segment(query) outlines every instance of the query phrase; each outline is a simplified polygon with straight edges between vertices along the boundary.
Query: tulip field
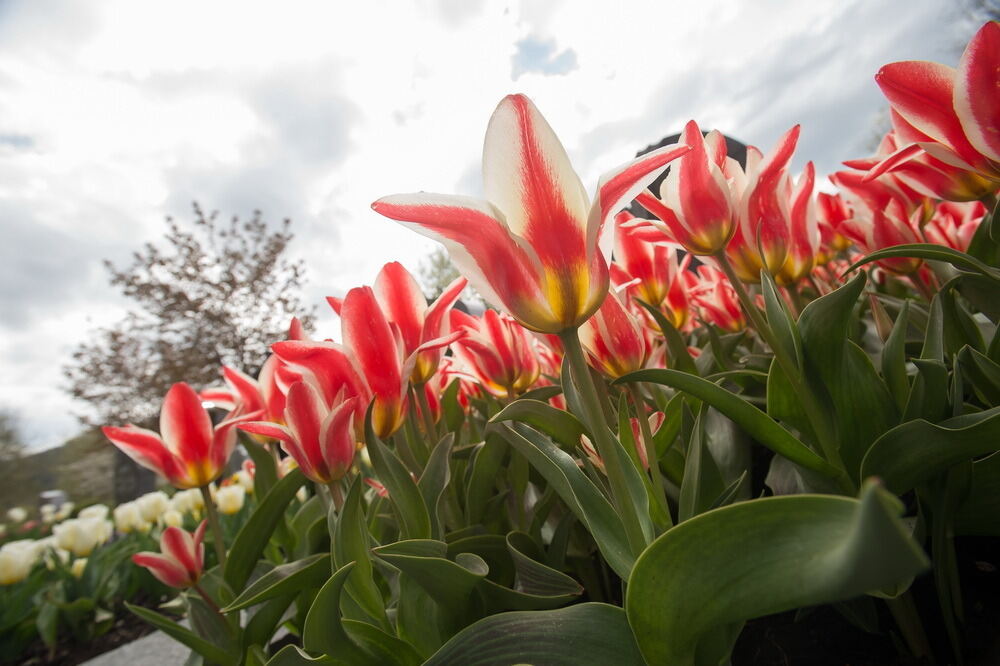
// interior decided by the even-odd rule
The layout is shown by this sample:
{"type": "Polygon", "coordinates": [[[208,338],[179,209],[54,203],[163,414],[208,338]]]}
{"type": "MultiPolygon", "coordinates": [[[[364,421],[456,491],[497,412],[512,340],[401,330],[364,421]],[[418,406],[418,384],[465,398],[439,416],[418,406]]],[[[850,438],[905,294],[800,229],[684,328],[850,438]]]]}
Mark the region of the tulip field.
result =
{"type": "Polygon", "coordinates": [[[46,538],[7,540],[0,551],[0,648],[11,661],[30,641],[90,640],[118,613],[131,612],[192,650],[192,663],[236,665],[643,664],[689,666],[757,664],[747,646],[765,618],[792,611],[825,634],[817,616],[883,650],[850,658],[823,646],[782,664],[996,664],[1000,604],[971,603],[966,550],[1000,538],[1000,165],[1000,22],[978,30],[955,68],[928,62],[887,63],[874,77],[891,108],[892,126],[874,156],[857,158],[829,177],[837,191],[820,191],[815,166],[791,173],[800,127],[791,127],[769,151],[748,146],[745,164],[727,155],[725,137],[689,121],[678,140],[605,173],[591,197],[542,113],[522,94],[503,98],[485,127],[482,198],[422,192],[381,197],[373,211],[443,244],[461,276],[430,302],[405,267],[388,262],[370,284],[327,300],[342,322],[340,332],[308,332],[296,319],[261,369],[224,367],[219,387],[173,386],[163,399],[158,432],[129,425],[104,426],[106,439],[174,489],[119,506],[64,511],[46,538]],[[471,286],[488,306],[476,313],[459,300],[471,286]],[[251,457],[238,473],[225,472],[237,445],[251,457]]]}

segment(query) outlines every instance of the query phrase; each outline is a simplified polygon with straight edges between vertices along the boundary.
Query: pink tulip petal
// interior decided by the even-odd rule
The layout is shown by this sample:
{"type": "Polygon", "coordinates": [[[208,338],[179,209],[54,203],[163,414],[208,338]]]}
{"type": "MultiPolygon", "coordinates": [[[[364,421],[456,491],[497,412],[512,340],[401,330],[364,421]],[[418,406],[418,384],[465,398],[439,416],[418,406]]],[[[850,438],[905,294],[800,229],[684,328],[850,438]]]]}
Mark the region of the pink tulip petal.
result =
{"type": "Polygon", "coordinates": [[[197,465],[209,458],[212,445],[212,434],[213,430],[211,420],[198,395],[188,384],[181,382],[173,385],[165,397],[160,416],[160,431],[162,439],[169,449],[187,465],[197,465]]]}
{"type": "Polygon", "coordinates": [[[138,464],[161,475],[172,483],[185,480],[186,471],[180,462],[166,446],[158,434],[150,430],[139,428],[132,425],[122,427],[114,427],[108,426],[101,428],[104,435],[122,451],[138,464]]]}
{"type": "Polygon", "coordinates": [[[966,136],[975,149],[995,162],[1000,162],[1000,23],[989,21],[980,29],[967,46],[960,62],[954,88],[954,109],[966,136]]]}
{"type": "Polygon", "coordinates": [[[427,302],[426,298],[413,276],[399,262],[389,262],[382,267],[375,281],[373,289],[378,303],[387,319],[398,326],[404,343],[405,355],[412,353],[420,344],[427,302]]]}
{"type": "Polygon", "coordinates": [[[147,568],[153,576],[168,586],[178,588],[185,588],[190,586],[192,582],[188,576],[188,572],[178,563],[173,559],[160,554],[149,552],[142,552],[132,555],[132,561],[137,565],[147,568]]]}

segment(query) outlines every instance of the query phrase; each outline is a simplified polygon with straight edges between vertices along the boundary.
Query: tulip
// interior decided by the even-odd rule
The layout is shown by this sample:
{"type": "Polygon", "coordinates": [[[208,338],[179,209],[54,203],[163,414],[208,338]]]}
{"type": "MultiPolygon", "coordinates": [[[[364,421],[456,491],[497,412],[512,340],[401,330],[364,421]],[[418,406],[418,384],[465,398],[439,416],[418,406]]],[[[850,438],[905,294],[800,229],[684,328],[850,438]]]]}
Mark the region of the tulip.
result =
{"type": "Polygon", "coordinates": [[[745,282],[759,282],[762,268],[775,275],[780,271],[787,259],[791,237],[790,198],[792,187],[787,168],[795,149],[801,127],[797,125],[784,134],[773,151],[766,158],[753,146],[748,147],[747,156],[746,184],[742,194],[738,214],[739,223],[731,242],[726,249],[726,255],[739,279],[745,282]]]}
{"type": "Polygon", "coordinates": [[[817,219],[820,236],[820,254],[817,258],[817,263],[821,264],[829,261],[837,254],[847,249],[851,244],[850,239],[845,236],[841,228],[844,223],[852,217],[852,211],[850,207],[840,194],[832,194],[821,192],[817,194],[817,219]]]}
{"type": "Polygon", "coordinates": [[[160,539],[160,553],[142,552],[132,555],[132,562],[146,568],[159,580],[169,586],[183,589],[197,585],[204,569],[204,549],[203,540],[207,523],[203,520],[193,535],[178,527],[167,527],[163,532],[160,539]]]}
{"type": "Polygon", "coordinates": [[[728,173],[739,169],[735,161],[727,157],[725,139],[718,131],[711,131],[706,138],[693,120],[686,124],[681,141],[692,149],[673,165],[661,185],[659,199],[648,192],[641,192],[635,199],[644,207],[659,218],[663,232],[690,252],[697,255],[709,255],[725,249],[735,231],[734,204],[727,178],[728,173]]]}
{"type": "Polygon", "coordinates": [[[155,523],[159,521],[162,515],[169,507],[169,497],[163,491],[156,491],[144,494],[135,500],[142,518],[146,522],[151,523],[155,523]]]}
{"type": "Polygon", "coordinates": [[[978,202],[960,203],[942,202],[937,208],[934,214],[921,231],[928,242],[944,245],[960,251],[966,251],[974,235],[987,212],[986,208],[982,203],[978,202]]]}
{"type": "Polygon", "coordinates": [[[179,511],[173,508],[171,508],[163,513],[162,520],[164,525],[170,527],[181,527],[183,524],[183,514],[179,511]]]}
{"type": "Polygon", "coordinates": [[[465,278],[459,278],[448,285],[437,299],[429,305],[413,276],[399,262],[389,262],[383,267],[376,278],[373,290],[377,301],[389,324],[399,331],[403,344],[403,359],[417,353],[410,376],[410,382],[415,385],[422,385],[434,375],[442,355],[441,346],[420,349],[425,344],[447,335],[449,331],[448,311],[458,299],[468,282],[465,278]]]}
{"type": "Polygon", "coordinates": [[[134,501],[121,504],[116,507],[113,512],[115,527],[121,533],[130,533],[134,531],[147,532],[151,526],[149,522],[143,520],[141,513],[137,504],[134,501]]]}
{"type": "Polygon", "coordinates": [[[678,266],[677,249],[664,243],[668,238],[659,231],[652,239],[647,231],[650,221],[632,217],[629,213],[624,212],[616,216],[617,230],[615,238],[615,261],[611,265],[611,280],[618,287],[627,287],[628,293],[655,307],[661,308],[676,328],[681,329],[688,319],[688,307],[687,298],[680,275],[691,260],[686,258],[678,266]]]}
{"type": "Polygon", "coordinates": [[[320,391],[309,382],[297,382],[289,389],[284,416],[285,425],[268,422],[257,422],[243,423],[238,426],[242,430],[275,438],[308,478],[318,483],[327,484],[342,478],[350,467],[356,448],[356,442],[352,423],[358,398],[352,397],[339,401],[331,410],[327,405],[320,391]]]}
{"type": "Polygon", "coordinates": [[[222,487],[217,491],[215,500],[220,512],[226,515],[232,515],[238,513],[243,507],[245,502],[246,490],[242,485],[234,484],[222,487]]]}
{"type": "Polygon", "coordinates": [[[642,328],[637,321],[627,310],[617,295],[612,291],[595,314],[579,328],[580,339],[592,366],[609,377],[615,379],[630,372],[643,368],[649,356],[650,348],[645,341],[642,328]]]}
{"type": "Polygon", "coordinates": [[[483,174],[486,199],[422,193],[383,197],[373,204],[374,210],[444,244],[459,270],[488,302],[500,307],[527,328],[540,332],[557,333],[577,327],[598,309],[608,289],[608,265],[598,246],[606,220],[629,202],[666,164],[690,150],[685,146],[672,145],[652,152],[602,178],[592,205],[559,140],[531,101],[523,95],[510,95],[500,102],[487,128],[483,152],[483,174]]]}
{"type": "Polygon", "coordinates": [[[105,426],[102,430],[108,439],[137,463],[158,473],[174,486],[183,489],[204,486],[220,476],[236,445],[236,433],[233,428],[239,421],[256,419],[261,413],[233,414],[214,428],[198,394],[185,382],[173,384],[165,397],[160,416],[160,434],[131,425],[120,427],[105,426]]]}
{"type": "Polygon", "coordinates": [[[104,519],[81,519],[77,518],[64,521],[53,527],[53,533],[58,547],[71,552],[78,557],[85,557],[90,555],[95,548],[110,539],[112,532],[112,524],[104,519]]]}
{"type": "Polygon", "coordinates": [[[465,336],[453,344],[453,350],[456,358],[467,372],[492,395],[503,398],[512,398],[530,388],[539,377],[540,367],[533,341],[528,332],[511,317],[493,310],[487,310],[480,319],[462,312],[453,310],[451,314],[452,329],[465,331],[465,336]]]}
{"type": "Polygon", "coordinates": [[[740,332],[746,328],[746,320],[737,295],[732,285],[721,271],[709,265],[698,266],[697,273],[684,274],[688,283],[688,293],[704,320],[713,323],[727,332],[740,332]]]}
{"type": "Polygon", "coordinates": [[[904,61],[884,65],[876,75],[875,80],[895,111],[912,127],[913,141],[886,160],[900,161],[913,157],[919,152],[915,146],[941,161],[976,174],[995,183],[1000,183],[1000,137],[997,132],[1000,122],[1000,105],[997,94],[1000,78],[1000,23],[991,21],[982,26],[964,51],[957,70],[942,64],[922,61],[904,61]]]}
{"type": "Polygon", "coordinates": [[[108,506],[103,504],[94,504],[81,509],[77,517],[83,519],[98,519],[103,520],[107,518],[110,511],[108,506]]]}
{"type": "Polygon", "coordinates": [[[786,258],[775,278],[778,283],[784,285],[793,285],[808,275],[813,267],[819,248],[819,233],[817,216],[812,196],[815,179],[815,169],[812,162],[808,162],[803,173],[793,191],[789,211],[790,219],[788,253],[786,258]]]}
{"type": "Polygon", "coordinates": [[[27,577],[38,560],[33,542],[29,540],[24,540],[6,543],[0,550],[0,585],[10,585],[22,581],[27,577]]]}
{"type": "Polygon", "coordinates": [[[10,521],[16,523],[21,523],[26,520],[28,515],[26,510],[21,507],[15,507],[7,510],[7,516],[10,521]]]}

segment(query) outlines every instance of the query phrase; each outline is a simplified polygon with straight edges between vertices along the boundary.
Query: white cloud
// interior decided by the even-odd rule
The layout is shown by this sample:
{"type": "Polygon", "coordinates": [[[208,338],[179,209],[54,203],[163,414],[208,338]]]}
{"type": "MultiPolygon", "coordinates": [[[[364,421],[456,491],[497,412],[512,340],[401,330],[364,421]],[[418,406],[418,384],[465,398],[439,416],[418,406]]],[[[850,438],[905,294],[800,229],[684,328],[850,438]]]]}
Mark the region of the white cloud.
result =
{"type": "Polygon", "coordinates": [[[163,215],[187,218],[191,199],[229,215],[261,208],[268,219],[294,217],[295,250],[307,260],[314,301],[370,281],[384,262],[397,259],[414,271],[433,244],[370,211],[370,202],[385,194],[421,190],[481,194],[478,168],[485,125],[498,100],[512,91],[530,94],[562,139],[586,183],[592,188],[600,173],[682,126],[689,117],[767,149],[794,122],[805,125],[796,166],[812,158],[825,170],[862,149],[871,119],[882,103],[871,78],[879,64],[901,58],[955,59],[959,18],[933,0],[912,1],[904,12],[893,1],[746,2],[714,0],[698,3],[627,2],[614,12],[593,3],[412,0],[405,2],[173,2],[21,0],[0,5],[0,222],[9,240],[1,302],[8,314],[0,327],[0,372],[21,384],[0,391],[0,404],[22,412],[39,445],[52,445],[74,428],[64,414],[74,407],[60,390],[59,368],[89,325],[110,322],[123,304],[105,283],[100,259],[126,257],[129,249],[160,234],[163,215]],[[527,39],[545,47],[513,73],[512,60],[527,39]]]}

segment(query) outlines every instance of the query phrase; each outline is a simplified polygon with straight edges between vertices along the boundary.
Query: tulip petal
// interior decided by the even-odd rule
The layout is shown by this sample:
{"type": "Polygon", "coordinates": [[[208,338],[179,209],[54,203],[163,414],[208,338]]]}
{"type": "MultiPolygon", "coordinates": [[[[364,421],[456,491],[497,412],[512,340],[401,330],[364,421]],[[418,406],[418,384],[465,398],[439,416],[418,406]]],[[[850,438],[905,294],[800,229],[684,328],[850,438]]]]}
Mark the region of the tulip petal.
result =
{"type": "Polygon", "coordinates": [[[238,429],[249,433],[265,436],[284,442],[290,442],[293,438],[293,434],[289,431],[287,427],[271,422],[266,421],[262,422],[256,421],[238,424],[238,429]]]}
{"type": "Polygon", "coordinates": [[[1000,24],[990,20],[980,29],[967,46],[960,62],[954,88],[954,109],[966,136],[975,149],[993,161],[1000,162],[1000,64],[1000,24]]]}
{"type": "Polygon", "coordinates": [[[209,415],[202,405],[201,398],[187,383],[179,382],[172,386],[165,397],[160,416],[160,433],[165,444],[174,454],[188,465],[201,463],[209,458],[212,445],[212,425],[209,415]]]}
{"type": "Polygon", "coordinates": [[[141,466],[160,474],[172,483],[184,480],[186,473],[183,467],[170,450],[166,446],[158,434],[150,430],[139,428],[132,425],[117,427],[106,426],[101,429],[104,435],[124,453],[141,466]]]}
{"type": "Polygon", "coordinates": [[[287,442],[293,446],[288,452],[298,448],[305,457],[305,461],[298,456],[293,456],[306,473],[321,466],[325,466],[320,446],[323,422],[328,412],[327,406],[318,390],[307,382],[295,382],[288,391],[285,414],[289,428],[294,434],[293,442],[287,442]]]}
{"type": "Polygon", "coordinates": [[[587,266],[586,226],[590,205],[581,181],[573,169],[565,150],[550,126],[531,101],[525,95],[509,95],[500,102],[490,120],[486,133],[483,152],[483,175],[486,198],[504,213],[507,224],[512,233],[524,239],[537,253],[542,264],[548,266],[587,266]]]}
{"type": "Polygon", "coordinates": [[[191,534],[178,527],[171,526],[164,529],[160,541],[161,552],[167,557],[173,560],[188,573],[188,580],[194,580],[200,575],[201,565],[196,559],[197,555],[194,541],[191,534]]]}
{"type": "Polygon", "coordinates": [[[399,262],[389,262],[383,266],[376,279],[373,288],[378,303],[388,320],[395,323],[398,327],[404,343],[405,354],[410,354],[420,345],[425,313],[427,309],[427,300],[413,276],[399,262]]]}
{"type": "Polygon", "coordinates": [[[447,313],[459,298],[468,283],[466,278],[460,277],[449,284],[435,301],[430,305],[426,311],[422,333],[422,340],[428,340],[439,337],[444,334],[448,323],[447,313]]]}
{"type": "Polygon", "coordinates": [[[170,587],[183,588],[190,586],[191,582],[187,573],[181,565],[172,559],[160,554],[149,552],[142,552],[132,555],[131,559],[136,565],[147,568],[153,576],[170,587]]]}
{"type": "Polygon", "coordinates": [[[264,408],[264,404],[261,394],[258,382],[238,369],[233,368],[229,366],[223,366],[223,375],[226,381],[234,390],[238,395],[244,407],[244,411],[255,411],[264,408]]]}
{"type": "Polygon", "coordinates": [[[288,340],[273,344],[272,349],[278,357],[287,363],[312,373],[328,404],[332,404],[338,393],[344,389],[348,395],[357,395],[367,402],[370,392],[356,363],[351,355],[341,346],[331,342],[299,341],[288,340]]]}
{"type": "Polygon", "coordinates": [[[444,244],[454,264],[487,302],[503,306],[520,318],[550,318],[551,314],[539,287],[539,263],[531,249],[512,237],[501,213],[489,202],[461,196],[419,193],[406,195],[392,195],[378,200],[372,206],[375,211],[444,244]]]}
{"type": "Polygon", "coordinates": [[[981,162],[978,152],[967,139],[953,107],[955,70],[943,64],[921,61],[903,61],[884,65],[876,75],[875,80],[892,106],[909,124],[935,141],[946,145],[954,150],[960,158],[971,163],[981,162]]]}
{"type": "MultiPolygon", "coordinates": [[[[918,155],[922,150],[918,144],[911,144],[896,151],[873,166],[869,167],[862,181],[867,182],[875,179],[918,155]]],[[[862,168],[857,164],[844,163],[851,168],[862,168]]],[[[860,160],[855,160],[852,162],[860,162],[860,160]]]]}

